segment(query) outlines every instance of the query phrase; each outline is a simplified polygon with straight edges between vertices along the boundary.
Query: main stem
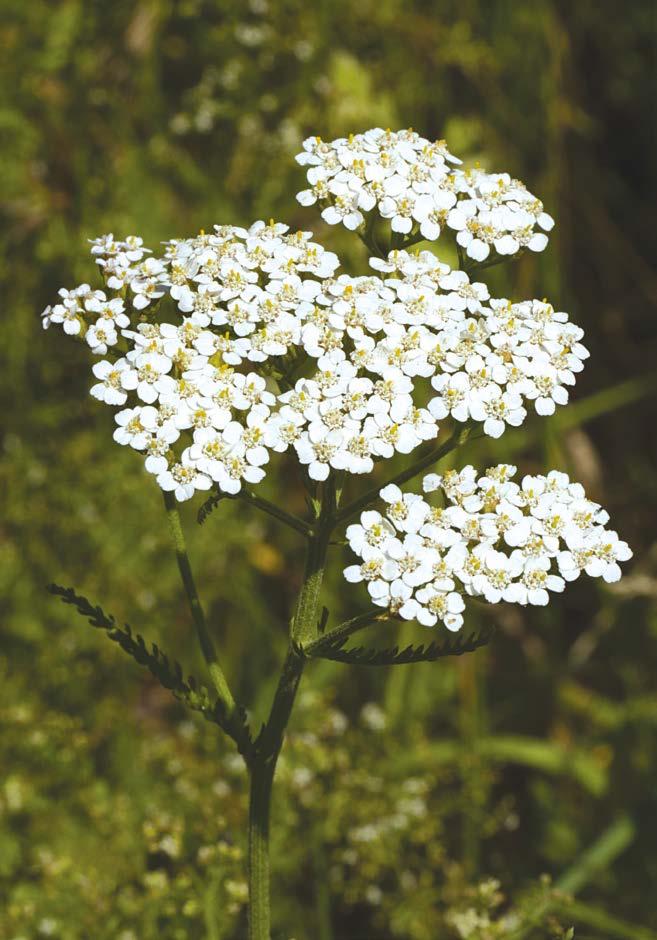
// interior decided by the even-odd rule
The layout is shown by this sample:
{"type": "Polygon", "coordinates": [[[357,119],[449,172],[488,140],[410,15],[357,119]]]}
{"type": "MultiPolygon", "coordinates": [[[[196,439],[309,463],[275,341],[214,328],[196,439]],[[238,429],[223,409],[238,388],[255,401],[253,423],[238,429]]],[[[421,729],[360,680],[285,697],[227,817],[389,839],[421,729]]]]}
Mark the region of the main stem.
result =
{"type": "Polygon", "coordinates": [[[249,940],[270,940],[270,880],[269,841],[271,796],[276,763],[272,761],[259,765],[254,762],[250,769],[250,789],[248,843],[249,916],[248,931],[249,940]]]}
{"type": "Polygon", "coordinates": [[[249,763],[250,787],[248,847],[249,911],[248,940],[270,940],[270,878],[269,845],[271,799],[273,782],[278,759],[305,661],[290,647],[279,682],[268,721],[255,744],[253,753],[249,763]]]}
{"type": "Polygon", "coordinates": [[[300,590],[290,628],[291,641],[267,722],[252,748],[248,761],[250,784],[248,855],[249,905],[248,940],[271,940],[270,881],[269,846],[271,798],[276,765],[304,666],[304,656],[298,652],[298,646],[316,639],[319,614],[319,602],[327,549],[335,514],[335,487],[330,481],[325,486],[317,524],[308,540],[308,544],[304,580],[300,590]]]}

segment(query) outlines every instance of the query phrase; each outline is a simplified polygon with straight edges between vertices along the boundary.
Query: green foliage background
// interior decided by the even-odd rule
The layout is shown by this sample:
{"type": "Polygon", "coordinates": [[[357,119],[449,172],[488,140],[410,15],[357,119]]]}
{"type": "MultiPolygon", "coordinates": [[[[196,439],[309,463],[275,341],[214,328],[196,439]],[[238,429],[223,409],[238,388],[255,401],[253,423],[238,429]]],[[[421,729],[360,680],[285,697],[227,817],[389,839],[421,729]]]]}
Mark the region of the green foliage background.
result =
{"type": "MultiPolygon", "coordinates": [[[[228,749],[216,745],[215,734],[43,589],[50,580],[74,585],[200,673],[158,492],[133,455],[111,443],[112,416],[89,397],[89,356],[60,332],[42,333],[39,313],[59,289],[94,277],[85,239],[103,232],[143,234],[147,243],[271,215],[307,229],[344,255],[348,270],[365,259],[361,249],[293,200],[304,179],[292,156],[309,132],[328,138],[373,126],[413,126],[428,137],[445,136],[455,152],[523,178],[558,221],[547,253],[490,273],[490,285],[517,298],[544,294],[585,328],[592,355],[569,408],[495,441],[477,442],[463,458],[481,465],[513,458],[525,472],[558,466],[582,481],[636,550],[628,576],[614,590],[578,581],[546,611],[493,610],[499,632],[490,649],[459,661],[375,671],[326,663],[310,667],[282,767],[276,806],[275,914],[280,938],[331,940],[432,940],[436,937],[550,936],[552,911],[584,937],[655,938],[657,927],[657,617],[655,382],[657,275],[654,267],[656,34],[653,4],[491,0],[214,0],[0,0],[0,229],[2,437],[0,551],[1,632],[0,939],[125,940],[198,937],[233,940],[244,936],[244,782],[228,749]],[[542,872],[579,898],[573,906],[535,883],[542,872]],[[516,912],[516,928],[497,922],[490,910],[516,912]],[[501,880],[503,901],[489,884],[476,887],[487,876],[501,880]]],[[[262,715],[285,642],[287,616],[300,577],[296,536],[230,502],[199,527],[186,507],[192,556],[212,623],[239,696],[262,715]]],[[[340,582],[338,556],[326,596],[337,619],[359,602],[340,582]]],[[[292,464],[267,493],[302,511],[292,464]]],[[[404,639],[427,635],[408,626],[404,639]]]]}

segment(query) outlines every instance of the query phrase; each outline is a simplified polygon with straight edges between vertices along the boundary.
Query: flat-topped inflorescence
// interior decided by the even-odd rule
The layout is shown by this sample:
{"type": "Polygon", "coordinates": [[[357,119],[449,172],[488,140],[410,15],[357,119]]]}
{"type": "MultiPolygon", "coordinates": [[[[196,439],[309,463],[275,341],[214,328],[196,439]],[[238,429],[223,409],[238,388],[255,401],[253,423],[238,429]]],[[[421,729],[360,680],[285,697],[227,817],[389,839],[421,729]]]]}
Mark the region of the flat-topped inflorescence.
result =
{"type": "Polygon", "coordinates": [[[329,225],[342,224],[352,231],[363,225],[371,212],[389,221],[393,232],[405,235],[415,232],[427,241],[436,241],[445,229],[455,231],[457,242],[471,259],[481,262],[488,258],[492,250],[500,255],[512,255],[523,249],[542,251],[548,243],[547,233],[555,223],[541,203],[521,182],[504,173],[488,173],[478,168],[464,170],[460,168],[461,161],[450,153],[444,140],[430,142],[412,130],[391,131],[376,129],[327,142],[318,137],[311,137],[304,141],[303,150],[295,159],[306,168],[309,188],[296,194],[298,200],[304,207],[318,203],[322,208],[322,217],[329,225]]]}
{"type": "Polygon", "coordinates": [[[331,469],[358,474],[371,472],[375,461],[410,451],[436,436],[444,420],[481,422],[485,433],[498,438],[507,425],[521,425],[530,401],[541,415],[568,401],[568,390],[588,353],[581,343],[582,331],[545,301],[512,302],[490,298],[486,285],[439,261],[431,252],[391,251],[385,259],[372,258],[370,276],[334,275],[339,259],[309,240],[309,233],[288,234],[283,224],[256,222],[249,230],[217,226],[214,233],[166,243],[161,259],[146,251],[137,237],[118,243],[110,235],[92,242],[92,251],[105,277],[105,290],[93,290],[87,283],[71,291],[62,290],[60,302],[44,311],[44,326],[60,323],[67,333],[83,337],[101,360],[93,366],[92,396],[117,407],[115,440],[145,454],[145,468],[182,501],[215,483],[229,495],[261,480],[271,453],[293,449],[313,480],[324,480],[331,469]],[[420,383],[422,378],[431,378],[430,395],[420,383]]]}
{"type": "Polygon", "coordinates": [[[476,597],[492,604],[502,601],[524,605],[547,605],[550,592],[563,592],[566,581],[575,580],[581,572],[613,583],[622,576],[618,562],[628,560],[633,553],[615,532],[605,528],[609,518],[601,506],[587,499],[583,487],[564,474],[553,470],[546,476],[525,476],[519,484],[513,481],[517,468],[504,464],[490,468],[479,479],[473,466],[439,475],[431,473],[423,478],[424,495],[400,491],[398,486],[390,485],[380,491],[383,511],[368,510],[347,531],[348,544],[362,562],[344,569],[347,581],[366,583],[373,602],[403,617],[432,627],[439,619],[449,630],[460,630],[467,597],[476,597]],[[429,493],[440,497],[440,502],[430,501],[429,493]]]}
{"type": "MultiPolygon", "coordinates": [[[[492,438],[522,424],[530,409],[545,417],[569,401],[569,391],[588,356],[581,329],[544,299],[514,301],[492,297],[477,273],[492,249],[500,255],[544,248],[553,222],[538,200],[508,175],[461,169],[443,141],[432,143],[412,131],[375,130],[326,143],[310,137],[297,159],[306,168],[311,188],[298,195],[302,204],[321,203],[323,219],[355,229],[374,252],[373,211],[391,224],[387,248],[369,259],[369,272],[357,277],[339,272],[339,257],[311,240],[311,232],[291,233],[285,223],[257,221],[248,228],[216,225],[211,233],[165,242],[158,256],[134,236],[118,241],[111,234],[92,240],[91,251],[104,279],[102,290],[83,284],[73,290],[61,289],[59,302],[43,311],[43,325],[59,324],[67,334],[83,338],[97,357],[91,395],[117,409],[114,440],[139,452],[161,488],[181,501],[213,486],[231,496],[262,480],[273,453],[294,452],[309,487],[337,472],[368,474],[377,463],[436,439],[444,426],[475,425],[492,438]],[[455,232],[463,269],[453,270],[430,250],[406,250],[415,242],[437,239],[444,231],[455,232]]],[[[612,581],[630,550],[603,527],[607,516],[561,473],[512,483],[501,466],[477,482],[471,467],[458,476],[460,490],[448,474],[439,483],[452,507],[431,507],[424,498],[388,487],[381,494],[390,504],[384,517],[369,509],[347,535],[362,564],[347,568],[348,580],[365,580],[376,603],[405,618],[460,628],[465,596],[540,605],[582,570],[612,581]],[[526,495],[536,489],[540,496],[534,506],[526,495]]]]}

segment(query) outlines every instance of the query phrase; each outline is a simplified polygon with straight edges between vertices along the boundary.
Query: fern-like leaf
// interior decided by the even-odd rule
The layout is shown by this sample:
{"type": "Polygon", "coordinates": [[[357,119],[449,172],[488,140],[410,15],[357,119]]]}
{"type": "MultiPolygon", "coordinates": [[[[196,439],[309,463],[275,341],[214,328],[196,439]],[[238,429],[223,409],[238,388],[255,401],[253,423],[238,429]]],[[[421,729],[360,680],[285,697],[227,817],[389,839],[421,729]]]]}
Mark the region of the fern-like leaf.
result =
{"type": "Polygon", "coordinates": [[[430,662],[449,656],[459,656],[487,645],[494,633],[494,628],[490,628],[478,634],[473,633],[468,636],[457,634],[451,634],[441,643],[433,642],[427,645],[410,645],[402,649],[396,646],[391,648],[369,648],[361,646],[345,648],[347,636],[323,645],[312,654],[313,658],[322,658],[356,665],[375,666],[401,665],[422,662],[430,662]]]}
{"type": "Polygon", "coordinates": [[[203,524],[221,501],[224,499],[229,498],[226,494],[217,489],[204,501],[204,502],[200,507],[197,514],[197,521],[199,525],[203,524]]]}
{"type": "Polygon", "coordinates": [[[91,625],[104,631],[109,639],[116,644],[140,665],[147,667],[160,684],[190,708],[203,714],[206,719],[223,726],[225,719],[221,703],[212,699],[206,688],[198,683],[194,677],[189,675],[185,678],[182,667],[177,661],[171,659],[154,642],[149,648],[140,634],[135,634],[127,623],[122,627],[118,626],[113,616],[106,614],[100,606],[95,606],[85,597],[77,594],[73,588],[68,588],[55,584],[49,584],[48,591],[52,594],[59,597],[63,603],[73,606],[81,616],[86,617],[91,625]]]}

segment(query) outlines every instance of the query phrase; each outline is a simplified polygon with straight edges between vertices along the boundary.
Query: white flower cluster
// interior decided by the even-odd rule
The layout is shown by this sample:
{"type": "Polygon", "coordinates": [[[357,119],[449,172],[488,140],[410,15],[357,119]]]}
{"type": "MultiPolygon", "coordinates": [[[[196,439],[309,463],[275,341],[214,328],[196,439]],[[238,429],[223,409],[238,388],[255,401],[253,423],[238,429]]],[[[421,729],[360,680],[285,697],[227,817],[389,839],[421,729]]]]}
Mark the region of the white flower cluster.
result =
{"type": "Polygon", "coordinates": [[[481,283],[472,283],[463,271],[452,271],[427,250],[414,257],[403,251],[390,252],[387,263],[372,258],[372,264],[393,276],[384,283],[398,286],[409,304],[414,307],[415,318],[400,323],[372,348],[370,359],[387,355],[389,360],[396,356],[404,374],[429,377],[437,395],[429,401],[427,407],[433,418],[439,421],[450,415],[456,420],[482,422],[485,434],[499,438],[507,424],[519,426],[526,416],[523,400],[533,401],[536,412],[545,416],[554,413],[556,404],[566,404],[568,400],[567,386],[573,385],[589,353],[581,343],[583,331],[545,301],[534,300],[513,304],[507,300],[489,298],[487,287],[481,283]]]}
{"type": "Polygon", "coordinates": [[[258,222],[250,230],[216,226],[214,233],[167,243],[162,260],[147,256],[139,238],[117,243],[111,236],[93,241],[92,250],[105,275],[107,289],[120,294],[112,299],[86,285],[61,294],[62,302],[44,312],[44,325],[60,322],[68,333],[82,333],[95,353],[103,356],[120,342],[124,355],[103,359],[92,368],[98,381],[90,393],[113,406],[127,406],[116,415],[115,441],[146,453],[146,468],[157,476],[159,485],[184,500],[215,483],[228,494],[239,491],[242,479],[254,484],[262,479],[270,451],[282,452],[293,446],[312,480],[325,480],[331,469],[369,473],[375,460],[413,451],[421,442],[435,438],[443,419],[481,422],[485,433],[498,438],[508,424],[519,426],[527,414],[522,402],[530,400],[541,415],[568,401],[568,390],[588,353],[579,341],[583,332],[545,302],[531,301],[516,304],[490,298],[486,286],[440,262],[431,252],[392,251],[386,260],[372,258],[373,276],[333,276],[338,258],[309,241],[309,233],[288,234],[286,225],[258,222]],[[168,297],[178,322],[156,322],[155,306],[168,297]],[[417,384],[431,378],[432,396],[421,405],[417,384]]]}
{"type": "Polygon", "coordinates": [[[279,390],[277,380],[299,347],[304,314],[313,310],[312,298],[321,288],[320,281],[302,276],[308,273],[323,279],[334,272],[338,258],[310,241],[309,233],[288,234],[286,225],[258,222],[248,230],[216,226],[214,233],[167,244],[162,259],[149,258],[138,237],[116,242],[111,235],[92,241],[92,252],[104,272],[106,288],[121,294],[108,302],[105,293],[83,285],[73,291],[60,291],[61,303],[43,312],[43,327],[60,322],[67,333],[84,335],[94,352],[104,357],[112,345],[114,355],[93,365],[96,382],[90,393],[108,404],[125,407],[116,414],[115,440],[146,454],[145,468],[156,476],[160,486],[182,500],[191,497],[196,489],[208,489],[214,480],[228,494],[239,491],[242,479],[252,484],[262,479],[270,448],[281,450],[285,423],[271,421],[279,390]],[[178,322],[156,322],[154,303],[168,297],[173,301],[172,310],[178,322]],[[254,372],[248,364],[270,360],[266,368],[254,372]]]}
{"type": "MultiPolygon", "coordinates": [[[[527,401],[543,416],[564,403],[588,352],[581,344],[582,331],[545,301],[512,302],[490,298],[487,286],[440,262],[431,252],[391,251],[386,258],[372,258],[370,276],[337,275],[338,257],[310,240],[310,232],[290,233],[284,224],[256,222],[249,229],[216,225],[212,233],[166,243],[158,258],[135,236],[120,241],[109,235],[91,241],[91,252],[103,274],[104,290],[93,290],[88,284],[60,293],[60,302],[43,312],[43,325],[60,324],[68,334],[81,336],[101,359],[94,367],[93,396],[117,408],[115,440],[143,453],[147,470],[155,475],[160,486],[184,500],[214,484],[231,495],[262,478],[271,453],[293,449],[312,480],[322,481],[334,470],[360,474],[370,472],[376,460],[409,453],[423,442],[437,437],[442,421],[477,422],[494,438],[525,420],[527,401]]],[[[411,131],[393,133],[376,130],[330,144],[308,141],[300,160],[310,166],[314,189],[301,201],[331,193],[324,217],[336,222],[339,205],[351,206],[344,223],[353,228],[375,204],[396,232],[438,237],[440,224],[452,226],[473,258],[493,244],[500,253],[544,244],[533,228],[552,224],[537,201],[509,177],[461,172],[442,142],[431,144],[411,131]]]]}
{"type": "Polygon", "coordinates": [[[310,188],[298,193],[297,199],[303,206],[320,203],[323,219],[330,225],[341,223],[353,231],[365,223],[365,214],[375,209],[382,218],[390,221],[393,232],[435,241],[446,227],[456,232],[456,241],[474,261],[482,262],[488,257],[492,247],[500,255],[512,255],[524,248],[538,252],[546,247],[548,239],[544,232],[552,229],[554,221],[544,210],[542,203],[519,181],[504,173],[491,174],[478,169],[465,171],[452,165],[462,163],[449,152],[444,141],[431,142],[411,130],[392,131],[375,128],[364,133],[325,142],[319,137],[308,138],[296,160],[307,168],[307,178],[310,188]]]}
{"type": "Polygon", "coordinates": [[[373,510],[362,513],[360,523],[347,527],[348,542],[362,562],[344,569],[348,582],[366,582],[374,603],[410,620],[432,627],[439,619],[450,630],[461,629],[466,596],[478,597],[489,603],[548,604],[550,591],[562,592],[566,582],[576,579],[582,572],[612,583],[621,577],[618,562],[630,559],[632,552],[616,533],[605,528],[609,515],[597,504],[587,499],[581,484],[571,482],[566,474],[552,470],[547,476],[525,476],[519,485],[512,480],[517,468],[501,463],[478,478],[472,466],[440,475],[430,474],[423,479],[424,493],[440,492],[443,506],[432,505],[420,494],[404,493],[395,485],[386,486],[379,494],[386,504],[384,514],[373,510]]]}

